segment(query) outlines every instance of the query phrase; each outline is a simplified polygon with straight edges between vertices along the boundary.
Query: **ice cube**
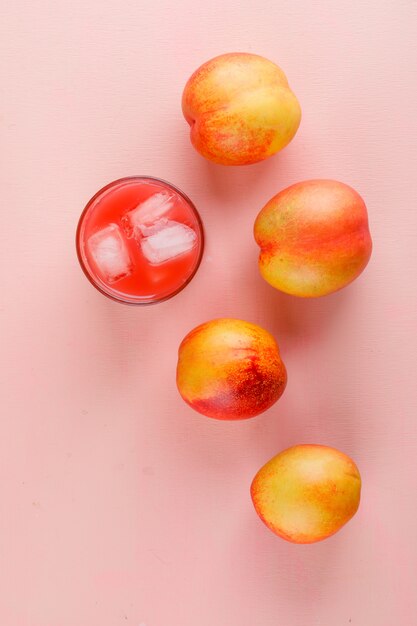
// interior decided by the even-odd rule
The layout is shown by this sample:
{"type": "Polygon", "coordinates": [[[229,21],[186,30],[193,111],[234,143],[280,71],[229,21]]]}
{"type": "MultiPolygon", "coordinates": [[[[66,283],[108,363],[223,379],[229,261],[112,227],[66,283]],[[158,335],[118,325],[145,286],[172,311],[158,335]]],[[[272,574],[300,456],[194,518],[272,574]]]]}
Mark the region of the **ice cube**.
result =
{"type": "Polygon", "coordinates": [[[174,195],[167,191],[162,191],[154,194],[141,203],[136,207],[128,212],[122,219],[122,224],[125,231],[129,237],[139,235],[147,225],[155,223],[159,219],[163,218],[174,205],[174,195]]]}
{"type": "Polygon", "coordinates": [[[132,273],[133,266],[126,243],[121,230],[116,224],[112,224],[100,230],[91,236],[88,240],[88,248],[102,276],[107,282],[112,283],[128,276],[132,273]]]}
{"type": "Polygon", "coordinates": [[[197,236],[194,230],[188,226],[175,221],[162,219],[147,230],[153,230],[150,234],[140,240],[141,249],[145,257],[150,263],[155,265],[163,263],[178,256],[190,251],[196,244],[197,236]]]}

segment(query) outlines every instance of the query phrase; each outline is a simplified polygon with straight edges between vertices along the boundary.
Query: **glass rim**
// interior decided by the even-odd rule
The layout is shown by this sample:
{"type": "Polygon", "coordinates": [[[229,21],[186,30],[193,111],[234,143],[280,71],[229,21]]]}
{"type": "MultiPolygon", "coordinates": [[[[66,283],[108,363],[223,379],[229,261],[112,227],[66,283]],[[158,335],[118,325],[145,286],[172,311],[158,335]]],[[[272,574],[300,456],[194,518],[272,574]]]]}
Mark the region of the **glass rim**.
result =
{"type": "Polygon", "coordinates": [[[76,231],[76,250],[79,263],[84,274],[91,284],[102,294],[113,301],[130,306],[149,306],[163,302],[172,298],[182,291],[192,280],[200,266],[204,250],[205,240],[203,222],[199,213],[196,207],[189,197],[180,189],[173,184],[163,179],[157,177],[144,175],[134,175],[119,178],[107,184],[98,190],[90,199],[85,206],[79,218],[76,231]],[[88,270],[84,261],[80,246],[81,238],[81,231],[86,215],[97,198],[110,188],[122,183],[137,180],[135,181],[145,180],[154,181],[162,184],[170,188],[180,195],[186,201],[196,218],[200,233],[200,240],[199,251],[195,266],[192,272],[184,282],[176,289],[172,293],[147,301],[134,301],[123,298],[124,296],[109,292],[96,281],[88,270]]]}

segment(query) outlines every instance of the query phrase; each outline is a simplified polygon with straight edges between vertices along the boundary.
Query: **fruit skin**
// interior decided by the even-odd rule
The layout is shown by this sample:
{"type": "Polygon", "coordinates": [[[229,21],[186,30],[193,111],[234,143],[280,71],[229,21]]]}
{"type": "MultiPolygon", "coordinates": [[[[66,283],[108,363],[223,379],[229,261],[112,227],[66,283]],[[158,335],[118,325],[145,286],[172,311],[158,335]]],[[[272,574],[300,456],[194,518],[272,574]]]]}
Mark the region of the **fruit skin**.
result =
{"type": "Polygon", "coordinates": [[[303,544],[320,541],[335,533],[354,516],[360,503],[361,479],[357,466],[347,455],[333,448],[321,445],[309,444],[301,444],[290,448],[278,454],[259,470],[251,484],[251,495],[256,511],[263,522],[277,535],[291,542],[303,544]]]}
{"type": "Polygon", "coordinates": [[[285,189],[272,198],[259,213],[254,224],[254,236],[261,250],[259,258],[259,270],[264,279],[274,287],[286,293],[301,297],[318,297],[337,291],[352,282],[366,267],[372,253],[372,242],[369,230],[367,211],[364,201],[356,191],[344,183],[332,180],[310,180],[295,184],[285,189]]]}
{"type": "Polygon", "coordinates": [[[266,410],[277,401],[284,391],[287,380],[286,368],[280,357],[278,346],[273,336],[262,328],[254,324],[240,320],[223,318],[210,321],[198,326],[185,337],[180,345],[177,369],[177,387],[182,397],[192,408],[208,417],[225,420],[234,420],[251,418],[266,410]]]}
{"type": "Polygon", "coordinates": [[[186,83],[182,98],[182,108],[184,116],[191,127],[190,136],[192,144],[199,153],[209,160],[222,165],[243,165],[255,163],[271,156],[286,146],[295,135],[301,121],[301,109],[297,99],[291,90],[284,72],[275,64],[262,56],[246,53],[227,53],[211,59],[196,70],[186,83]]]}

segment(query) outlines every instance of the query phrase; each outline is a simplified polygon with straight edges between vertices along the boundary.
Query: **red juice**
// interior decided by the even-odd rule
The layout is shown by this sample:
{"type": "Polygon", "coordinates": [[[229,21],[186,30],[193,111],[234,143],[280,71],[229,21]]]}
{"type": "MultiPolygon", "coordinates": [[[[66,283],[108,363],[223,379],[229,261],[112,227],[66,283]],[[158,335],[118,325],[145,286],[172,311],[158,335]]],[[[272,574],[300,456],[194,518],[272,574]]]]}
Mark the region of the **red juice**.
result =
{"type": "Polygon", "coordinates": [[[203,249],[203,232],[201,220],[192,202],[178,189],[166,182],[155,178],[138,176],[118,180],[101,189],[88,203],[82,214],[78,225],[76,242],[79,261],[86,276],[99,291],[117,301],[130,304],[148,304],[162,301],[178,293],[193,277],[200,263],[203,249]]]}

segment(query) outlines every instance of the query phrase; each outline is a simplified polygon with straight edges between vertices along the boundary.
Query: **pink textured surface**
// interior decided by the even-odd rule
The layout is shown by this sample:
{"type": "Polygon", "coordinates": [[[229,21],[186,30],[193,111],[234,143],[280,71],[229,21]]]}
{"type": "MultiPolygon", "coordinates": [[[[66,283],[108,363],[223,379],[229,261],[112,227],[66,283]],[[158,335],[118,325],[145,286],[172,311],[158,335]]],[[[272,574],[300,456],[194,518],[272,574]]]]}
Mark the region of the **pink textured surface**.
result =
{"type": "Polygon", "coordinates": [[[5,626],[338,626],[409,626],[415,621],[416,539],[415,297],[416,133],[415,110],[416,6],[407,0],[242,2],[213,0],[207,3],[73,0],[4,3],[1,28],[2,150],[1,298],[2,366],[0,545],[0,623],[5,626]],[[127,308],[109,301],[92,288],[77,265],[73,239],[78,215],[91,194],[109,181],[130,174],[150,174],[171,180],[193,198],[205,221],[208,247],[200,271],[190,286],[175,299],[152,308],[127,308]],[[278,294],[259,278],[251,229],[255,215],[269,197],[292,182],[313,177],[336,177],[354,186],[367,201],[375,246],[372,262],[360,279],[341,293],[315,301],[301,301],[278,294]],[[210,57],[231,50],[253,51],[271,58],[284,68],[304,110],[297,139],[275,159],[245,169],[226,169],[206,163],[190,146],[180,108],[181,87],[194,69],[210,57]],[[174,384],[177,345],[189,329],[208,318],[227,315],[258,322],[277,335],[289,373],[288,389],[280,402],[265,415],[244,423],[221,423],[198,416],[181,401],[174,384]],[[313,546],[295,546],[273,536],[257,519],[249,498],[249,484],[256,470],[278,450],[298,442],[318,442],[336,446],[356,459],[364,478],[363,501],[357,516],[335,537],[313,546]]]}

